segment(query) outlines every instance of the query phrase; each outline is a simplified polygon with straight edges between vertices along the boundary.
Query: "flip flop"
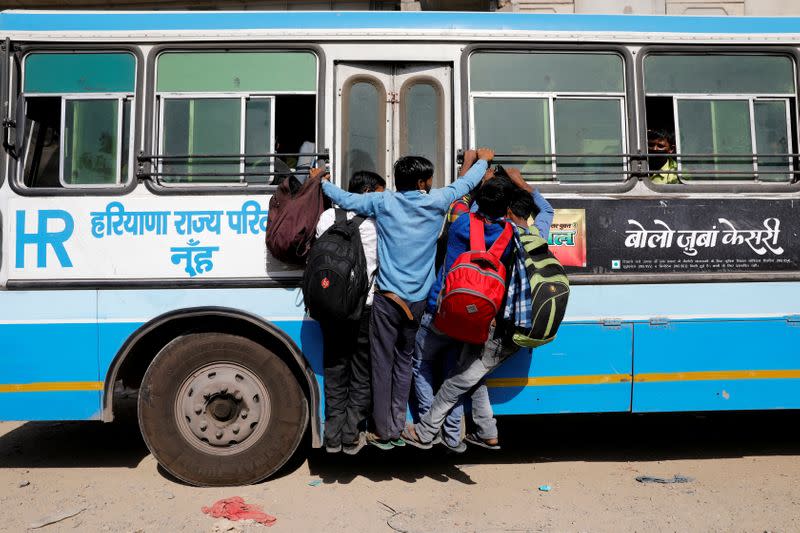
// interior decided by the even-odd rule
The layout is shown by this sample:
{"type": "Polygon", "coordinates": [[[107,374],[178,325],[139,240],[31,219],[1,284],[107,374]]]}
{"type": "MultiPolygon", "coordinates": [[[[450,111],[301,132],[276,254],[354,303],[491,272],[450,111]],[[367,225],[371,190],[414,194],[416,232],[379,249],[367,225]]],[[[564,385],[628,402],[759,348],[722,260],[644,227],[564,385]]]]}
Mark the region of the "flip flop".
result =
{"type": "Polygon", "coordinates": [[[344,454],[351,455],[355,455],[365,447],[367,443],[366,437],[364,433],[360,433],[358,439],[353,443],[342,446],[342,450],[344,454]]]}
{"type": "Polygon", "coordinates": [[[459,454],[466,452],[467,448],[466,444],[461,440],[457,445],[453,446],[448,443],[445,439],[442,439],[441,444],[445,446],[449,451],[459,454]]]}
{"type": "Polygon", "coordinates": [[[489,444],[483,439],[479,437],[475,433],[471,433],[466,435],[464,439],[467,443],[487,449],[492,450],[497,450],[501,449],[500,444],[493,445],[489,444]]]}
{"type": "Polygon", "coordinates": [[[413,426],[414,425],[409,425],[402,431],[401,435],[402,439],[408,444],[415,447],[422,449],[432,449],[432,442],[424,442],[420,440],[413,426]]]}
{"type": "Polygon", "coordinates": [[[387,440],[381,440],[378,436],[373,433],[368,433],[366,436],[366,443],[379,448],[380,450],[387,451],[392,449],[395,447],[387,440]]]}

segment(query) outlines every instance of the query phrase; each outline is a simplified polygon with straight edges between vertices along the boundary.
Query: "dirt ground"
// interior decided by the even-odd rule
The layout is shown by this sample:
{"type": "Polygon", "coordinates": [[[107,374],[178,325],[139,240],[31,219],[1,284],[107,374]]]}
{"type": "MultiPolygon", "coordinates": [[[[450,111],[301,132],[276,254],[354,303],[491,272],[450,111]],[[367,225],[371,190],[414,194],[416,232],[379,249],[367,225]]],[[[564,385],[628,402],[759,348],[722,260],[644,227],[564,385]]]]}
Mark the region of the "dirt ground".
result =
{"type": "Polygon", "coordinates": [[[358,456],[328,455],[318,450],[301,449],[305,461],[295,460],[274,479],[254,486],[227,488],[193,488],[174,481],[158,467],[130,421],[112,423],[0,423],[0,531],[20,531],[63,514],[78,514],[35,531],[111,531],[134,532],[189,531],[268,531],[261,524],[238,525],[204,516],[200,508],[224,497],[239,496],[278,517],[272,531],[424,532],[613,531],[800,531],[800,413],[690,415],[513,417],[501,419],[500,429],[505,448],[499,452],[471,450],[460,457],[437,449],[426,452],[407,447],[386,452],[368,448],[358,456]],[[637,475],[671,477],[677,473],[693,479],[685,484],[637,483],[637,475]],[[538,489],[549,484],[549,493],[538,489]]]}

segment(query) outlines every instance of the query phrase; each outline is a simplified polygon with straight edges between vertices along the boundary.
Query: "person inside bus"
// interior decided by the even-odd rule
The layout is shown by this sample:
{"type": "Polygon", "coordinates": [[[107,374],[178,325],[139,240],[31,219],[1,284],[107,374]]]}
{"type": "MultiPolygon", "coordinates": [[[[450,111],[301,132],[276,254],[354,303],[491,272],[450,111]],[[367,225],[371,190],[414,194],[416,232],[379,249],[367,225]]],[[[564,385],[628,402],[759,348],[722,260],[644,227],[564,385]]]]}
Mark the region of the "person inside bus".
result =
{"type": "Polygon", "coordinates": [[[309,174],[310,169],[316,164],[317,160],[313,155],[315,151],[315,144],[312,142],[307,140],[303,141],[299,149],[299,155],[297,158],[295,165],[295,175],[302,185],[309,174]]]}
{"type": "Polygon", "coordinates": [[[651,174],[651,181],[655,184],[679,184],[680,182],[677,173],[678,168],[675,153],[673,137],[665,131],[661,130],[648,130],[648,152],[649,156],[648,163],[651,174]]]}
{"type": "Polygon", "coordinates": [[[299,178],[293,173],[289,163],[285,161],[286,157],[281,154],[286,148],[280,139],[275,139],[275,156],[272,157],[273,169],[272,179],[269,185],[280,185],[285,179],[291,179],[290,183],[291,187],[292,193],[296,192],[302,184],[299,178]]]}
{"type": "MultiPolygon", "coordinates": [[[[429,294],[426,309],[421,320],[421,326],[417,336],[417,348],[415,374],[416,407],[412,411],[416,410],[420,422],[429,416],[434,403],[432,377],[432,369],[436,363],[441,363],[446,357],[448,352],[460,353],[464,347],[464,343],[439,332],[433,326],[433,320],[446,273],[460,255],[470,250],[470,215],[466,214],[459,217],[451,226],[448,233],[448,243],[445,261],[429,294]]],[[[477,213],[484,225],[484,230],[486,249],[490,248],[502,233],[506,224],[505,218],[513,190],[513,186],[509,180],[494,178],[484,183],[475,193],[477,213]]],[[[442,422],[428,441],[432,441],[442,429],[443,434],[443,443],[453,451],[462,452],[467,448],[461,438],[461,422],[462,410],[460,397],[441,414],[442,422]]],[[[500,259],[510,267],[513,242],[509,242],[500,259]]]]}
{"type": "MultiPolygon", "coordinates": [[[[371,388],[369,352],[369,326],[375,277],[377,270],[377,233],[374,219],[368,218],[358,227],[365,259],[370,288],[360,320],[341,322],[320,322],[323,335],[323,352],[325,407],[324,445],[327,452],[334,453],[341,451],[352,456],[364,447],[367,422],[371,412],[371,388]]],[[[375,172],[361,171],[353,174],[349,182],[348,190],[352,193],[382,192],[385,188],[385,180],[375,172]]],[[[335,223],[335,209],[329,208],[321,214],[316,230],[318,238],[335,223]]],[[[347,211],[347,218],[351,219],[357,214],[353,211],[347,211]]]]}
{"type": "Polygon", "coordinates": [[[466,175],[445,187],[432,190],[433,163],[420,156],[404,156],[395,162],[393,174],[397,190],[362,194],[349,193],[332,184],[327,176],[323,183],[323,191],[333,202],[341,207],[375,219],[378,233],[378,272],[370,325],[374,432],[367,435],[368,442],[384,450],[406,445],[400,436],[405,426],[412,372],[412,358],[416,333],[429,291],[435,279],[434,266],[436,242],[441,228],[442,218],[451,203],[471,190],[479,183],[494,156],[492,149],[482,148],[477,151],[479,160],[466,175]]]}
{"type": "MultiPolygon", "coordinates": [[[[490,449],[500,449],[496,424],[484,380],[486,375],[520,349],[512,340],[514,329],[514,316],[507,316],[504,308],[495,319],[495,325],[489,339],[485,345],[464,344],[454,368],[416,424],[409,424],[402,434],[405,441],[420,448],[430,448],[440,431],[444,430],[446,443],[448,428],[444,425],[455,426],[452,412],[458,412],[458,406],[469,392],[472,406],[472,418],[477,430],[466,437],[467,442],[490,449]]],[[[493,212],[499,218],[508,217],[515,223],[518,232],[538,231],[546,240],[554,215],[554,210],[544,197],[524,181],[518,169],[505,170],[499,166],[495,173],[495,178],[483,185],[476,194],[479,213],[493,210],[480,203],[485,191],[502,187],[506,196],[502,213],[493,212]],[[535,216],[533,225],[528,227],[529,216],[535,216]],[[507,184],[517,185],[509,188],[507,184]]],[[[468,248],[469,238],[468,225],[469,217],[461,217],[451,228],[452,238],[458,239],[459,227],[466,225],[466,242],[461,246],[468,248]]],[[[524,268],[513,271],[521,279],[515,280],[517,285],[530,288],[524,268]]],[[[504,254],[505,262],[509,262],[510,251],[520,244],[516,241],[511,243],[504,254]]],[[[488,247],[490,238],[491,226],[487,224],[485,231],[488,247]]],[[[499,223],[497,228],[491,242],[499,235],[499,223]]],[[[518,293],[515,298],[530,297],[518,293]]],[[[514,301],[503,307],[513,308],[514,301]]],[[[451,251],[448,245],[448,260],[451,251]]],[[[508,299],[514,298],[509,292],[508,299]]]]}

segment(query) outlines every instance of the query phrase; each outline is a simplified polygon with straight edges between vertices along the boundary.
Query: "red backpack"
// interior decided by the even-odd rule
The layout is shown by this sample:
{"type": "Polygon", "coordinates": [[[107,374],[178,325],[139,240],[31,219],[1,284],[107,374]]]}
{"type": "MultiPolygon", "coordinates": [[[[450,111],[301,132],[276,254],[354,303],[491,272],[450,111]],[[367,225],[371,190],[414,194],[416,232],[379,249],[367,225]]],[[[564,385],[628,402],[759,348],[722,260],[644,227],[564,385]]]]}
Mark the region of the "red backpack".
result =
{"type": "Polygon", "coordinates": [[[442,291],[440,295],[434,320],[434,327],[454,339],[473,344],[482,344],[487,341],[491,324],[500,309],[506,290],[506,270],[501,261],[502,255],[512,237],[513,228],[507,222],[503,231],[487,252],[485,246],[484,223],[476,214],[470,213],[470,251],[463,253],[456,259],[445,277],[442,291]]]}

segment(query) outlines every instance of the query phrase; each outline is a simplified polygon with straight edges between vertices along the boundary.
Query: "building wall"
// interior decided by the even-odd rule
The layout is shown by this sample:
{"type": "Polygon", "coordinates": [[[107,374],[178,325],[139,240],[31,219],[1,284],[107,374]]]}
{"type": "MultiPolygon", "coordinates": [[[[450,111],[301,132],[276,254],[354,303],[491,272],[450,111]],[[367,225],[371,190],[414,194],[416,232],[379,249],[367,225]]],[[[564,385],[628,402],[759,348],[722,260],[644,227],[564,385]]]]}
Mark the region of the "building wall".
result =
{"type": "Polygon", "coordinates": [[[540,13],[582,13],[631,14],[706,15],[722,16],[726,15],[769,16],[800,16],[800,0],[738,0],[718,1],[696,0],[500,0],[498,8],[503,11],[533,12],[540,13]]]}
{"type": "Polygon", "coordinates": [[[357,11],[370,10],[399,10],[401,0],[0,0],[0,9],[97,9],[101,10],[128,9],[147,10],[154,9],[259,10],[353,10],[357,11]]]}
{"type": "Polygon", "coordinates": [[[544,13],[575,13],[701,15],[800,16],[800,0],[567,0],[0,0],[0,9],[198,9],[257,10],[358,10],[465,11],[506,11],[544,13]]]}

